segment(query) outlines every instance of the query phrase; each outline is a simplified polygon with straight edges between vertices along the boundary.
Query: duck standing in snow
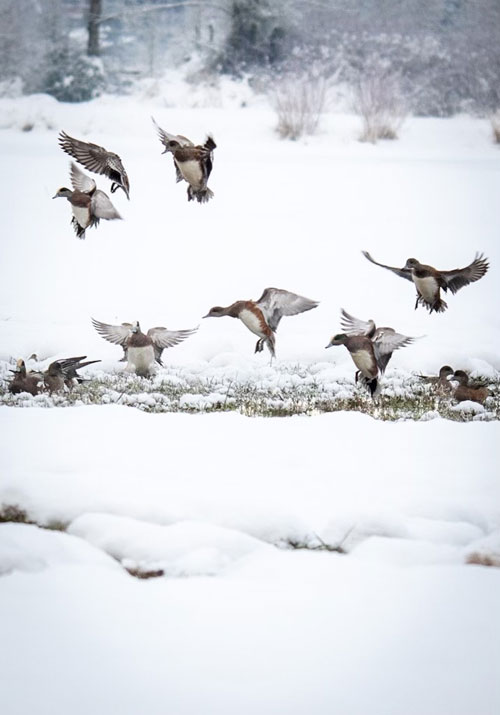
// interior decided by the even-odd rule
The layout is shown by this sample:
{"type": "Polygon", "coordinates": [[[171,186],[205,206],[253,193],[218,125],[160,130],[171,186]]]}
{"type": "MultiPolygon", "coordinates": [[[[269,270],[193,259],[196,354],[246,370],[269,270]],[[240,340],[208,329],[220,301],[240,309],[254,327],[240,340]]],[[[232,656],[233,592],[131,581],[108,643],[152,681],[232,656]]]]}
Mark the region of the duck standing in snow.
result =
{"type": "Polygon", "coordinates": [[[127,365],[125,370],[147,378],[154,372],[155,361],[162,366],[161,355],[164,349],[175,346],[196,332],[198,328],[174,331],[161,327],[150,328],[146,335],[142,332],[138,320],[134,323],[124,323],[120,325],[111,325],[103,323],[92,318],[93,326],[102,337],[112,343],[121,345],[126,353],[127,365]]]}
{"type": "Polygon", "coordinates": [[[377,328],[373,320],[363,321],[355,318],[342,309],[341,314],[341,325],[345,332],[336,334],[325,348],[334,346],[343,345],[347,348],[356,367],[355,381],[357,382],[361,374],[362,381],[369,388],[372,398],[375,393],[378,385],[378,376],[383,374],[394,350],[411,344],[416,338],[406,336],[395,332],[393,328],[385,327],[377,328]]]}
{"type": "Polygon", "coordinates": [[[403,268],[392,267],[375,261],[367,251],[362,251],[363,255],[372,263],[389,270],[401,277],[413,282],[417,291],[417,297],[415,305],[415,310],[420,303],[430,312],[444,312],[448,306],[446,302],[440,298],[440,290],[449,291],[454,294],[463,287],[478,280],[484,276],[489,267],[488,260],[481,254],[476,254],[474,261],[464,268],[445,271],[440,271],[431,266],[422,264],[416,258],[408,258],[403,268]]]}
{"type": "Polygon", "coordinates": [[[59,135],[59,144],[64,151],[75,159],[87,169],[95,173],[105,175],[112,181],[111,190],[113,194],[118,188],[122,188],[129,200],[130,187],[128,177],[121,160],[118,155],[96,144],[75,139],[67,134],[62,130],[59,135]]]}
{"type": "Polygon", "coordinates": [[[85,239],[85,232],[88,227],[98,226],[100,219],[112,220],[122,218],[113,205],[106,193],[98,189],[94,180],[79,169],[72,161],[70,167],[71,181],[73,190],[63,187],[58,190],[53,199],[60,197],[65,198],[69,201],[73,212],[72,223],[78,238],[85,239]]]}
{"type": "Polygon", "coordinates": [[[204,318],[227,316],[240,319],[247,328],[259,337],[254,352],[262,352],[265,343],[271,353],[271,357],[275,357],[275,333],[283,316],[292,316],[316,308],[320,303],[285,290],[273,288],[266,288],[261,296],[257,301],[245,300],[238,301],[227,307],[214,306],[204,318]]]}
{"type": "Polygon", "coordinates": [[[456,370],[453,375],[453,379],[458,381],[458,385],[453,392],[453,397],[459,402],[470,400],[483,405],[490,393],[487,387],[483,386],[474,387],[469,385],[469,377],[465,371],[461,370],[456,370]]]}
{"type": "Polygon", "coordinates": [[[196,199],[200,203],[205,203],[213,197],[213,192],[208,188],[207,184],[213,165],[213,150],[217,147],[212,137],[208,136],[204,144],[195,146],[190,140],[181,135],[172,135],[161,128],[152,118],[160,140],[165,148],[164,153],[172,152],[176,173],[176,182],[184,180],[188,183],[187,195],[189,201],[196,199]]]}

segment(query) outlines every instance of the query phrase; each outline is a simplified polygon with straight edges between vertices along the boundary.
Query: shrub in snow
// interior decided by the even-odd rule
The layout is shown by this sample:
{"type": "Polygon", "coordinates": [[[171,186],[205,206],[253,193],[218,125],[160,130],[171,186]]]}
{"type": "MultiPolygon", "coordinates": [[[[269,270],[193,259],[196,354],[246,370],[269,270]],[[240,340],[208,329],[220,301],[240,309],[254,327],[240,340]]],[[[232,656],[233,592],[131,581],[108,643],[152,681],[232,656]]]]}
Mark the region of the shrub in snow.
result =
{"type": "Polygon", "coordinates": [[[406,112],[400,90],[399,80],[397,75],[381,70],[377,70],[361,75],[355,87],[355,96],[354,107],[356,112],[360,114],[363,120],[363,130],[359,140],[375,143],[380,139],[396,139],[399,130],[405,118],[406,112]]]}
{"type": "Polygon", "coordinates": [[[321,77],[310,78],[306,76],[299,78],[290,76],[275,85],[273,93],[273,103],[278,116],[277,130],[281,138],[295,140],[304,135],[314,134],[317,129],[321,115],[324,109],[326,94],[326,81],[321,77]]]}
{"type": "Polygon", "coordinates": [[[66,48],[58,48],[51,52],[47,62],[48,70],[41,79],[41,85],[37,89],[50,95],[63,102],[79,102],[88,101],[97,96],[103,91],[105,83],[102,64],[98,58],[90,57],[78,52],[74,52],[66,48]]]}

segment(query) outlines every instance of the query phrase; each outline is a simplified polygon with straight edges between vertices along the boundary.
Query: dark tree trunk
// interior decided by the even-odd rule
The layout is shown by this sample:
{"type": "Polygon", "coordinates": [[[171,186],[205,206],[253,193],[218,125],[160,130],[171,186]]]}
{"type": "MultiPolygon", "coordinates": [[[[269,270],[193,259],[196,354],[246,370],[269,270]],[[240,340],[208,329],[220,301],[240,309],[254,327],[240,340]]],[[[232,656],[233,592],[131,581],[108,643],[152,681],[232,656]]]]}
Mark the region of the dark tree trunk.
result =
{"type": "Polygon", "coordinates": [[[100,39],[99,35],[100,31],[100,22],[102,10],[102,0],[89,0],[88,29],[88,41],[87,52],[88,56],[100,56],[100,39]]]}

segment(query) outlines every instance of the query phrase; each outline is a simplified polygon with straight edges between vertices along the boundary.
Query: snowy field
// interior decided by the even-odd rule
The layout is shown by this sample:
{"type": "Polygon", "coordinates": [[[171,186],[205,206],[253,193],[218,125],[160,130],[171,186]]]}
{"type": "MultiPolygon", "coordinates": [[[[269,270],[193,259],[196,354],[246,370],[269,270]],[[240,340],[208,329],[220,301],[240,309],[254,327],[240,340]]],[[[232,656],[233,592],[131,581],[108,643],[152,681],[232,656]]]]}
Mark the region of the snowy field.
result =
{"type": "MultiPolygon", "coordinates": [[[[284,418],[250,418],[240,414],[148,414],[126,405],[147,406],[147,396],[135,402],[115,388],[117,404],[58,406],[58,398],[5,399],[0,414],[0,503],[7,523],[0,523],[1,711],[7,715],[47,714],[257,715],[496,715],[500,710],[500,568],[500,539],[499,421],[482,419],[499,413],[497,396],[467,424],[443,419],[431,410],[424,420],[389,422],[351,411],[284,418]]],[[[214,386],[208,400],[224,401],[228,384],[257,384],[291,391],[304,382],[324,391],[354,393],[354,366],[345,348],[324,348],[339,326],[339,308],[421,339],[394,354],[382,386],[382,395],[405,391],[419,373],[434,374],[444,362],[498,382],[500,366],[499,272],[500,260],[500,155],[485,119],[407,119],[398,141],[371,145],[358,142],[359,118],[333,112],[324,116],[319,135],[293,143],[277,140],[274,113],[263,99],[231,86],[204,93],[175,84],[128,98],[105,97],[85,105],[61,105],[45,96],[0,101],[1,186],[4,199],[0,293],[0,378],[5,382],[16,359],[36,354],[42,367],[56,358],[83,355],[103,361],[84,373],[96,380],[122,380],[121,349],[101,340],[89,318],[115,324],[140,319],[143,329],[162,324],[174,330],[200,326],[196,335],[163,354],[164,365],[151,384],[198,381],[214,386]],[[57,146],[59,130],[119,152],[131,181],[131,201],[120,190],[112,198],[124,221],[103,222],[81,242],[73,235],[68,202],[50,200],[58,188],[69,184],[69,158],[57,146]],[[285,288],[321,302],[317,309],[282,321],[277,332],[277,362],[270,366],[268,354],[253,355],[255,337],[235,319],[201,320],[211,307],[258,296],[266,286],[285,288]],[[491,260],[487,276],[446,299],[450,308],[441,316],[414,309],[414,286],[364,260],[363,248],[381,262],[401,267],[410,255],[444,270],[463,267],[480,251],[491,260]],[[204,206],[187,203],[185,184],[176,184],[171,158],[162,155],[150,116],[166,129],[200,141],[210,131],[218,144],[210,182],[216,198],[204,206]]],[[[187,395],[187,408],[204,406],[202,396],[187,395]]],[[[109,180],[99,176],[98,186],[109,193],[109,180]]]]}

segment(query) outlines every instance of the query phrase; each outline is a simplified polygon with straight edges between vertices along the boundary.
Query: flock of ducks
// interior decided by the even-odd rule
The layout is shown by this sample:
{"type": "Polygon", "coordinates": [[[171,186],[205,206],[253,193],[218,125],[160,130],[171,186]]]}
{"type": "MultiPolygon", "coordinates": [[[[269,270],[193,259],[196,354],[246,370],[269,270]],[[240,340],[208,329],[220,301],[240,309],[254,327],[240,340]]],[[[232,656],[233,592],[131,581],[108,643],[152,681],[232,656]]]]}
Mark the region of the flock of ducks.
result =
{"type": "MultiPolygon", "coordinates": [[[[356,367],[355,380],[366,386],[373,398],[377,390],[379,377],[383,375],[394,351],[411,344],[417,339],[401,334],[389,327],[376,327],[374,320],[362,321],[341,309],[341,332],[334,335],[326,347],[345,345],[356,367]]],[[[214,306],[203,318],[226,316],[239,319],[258,338],[254,352],[260,352],[267,346],[272,360],[275,356],[276,332],[282,317],[296,315],[318,307],[318,302],[282,289],[266,288],[258,300],[239,300],[226,307],[214,306]]],[[[173,331],[163,327],[153,327],[143,334],[139,322],[111,325],[92,319],[93,326],[104,339],[121,347],[127,371],[146,377],[154,372],[156,364],[162,365],[162,350],[174,346],[196,333],[197,328],[173,331]]],[[[410,257],[401,269],[376,262],[367,251],[362,252],[368,261],[414,283],[417,293],[415,309],[420,305],[432,312],[440,313],[448,309],[440,291],[455,293],[465,286],[482,278],[488,270],[488,260],[481,254],[477,254],[472,262],[464,268],[442,271],[410,257]]],[[[214,196],[207,184],[213,165],[214,139],[209,135],[203,145],[195,145],[184,136],[170,134],[152,120],[165,153],[172,153],[177,181],[187,181],[187,199],[203,204],[214,196]]],[[[78,238],[84,239],[86,229],[98,225],[100,220],[122,219],[120,215],[105,192],[97,188],[96,182],[71,161],[70,170],[72,189],[61,187],[53,198],[67,198],[72,208],[72,224],[78,238]]],[[[34,395],[42,391],[59,392],[83,380],[76,371],[99,360],[85,361],[85,356],[54,361],[45,372],[28,371],[23,360],[19,359],[8,389],[13,393],[27,392],[34,395]]],[[[76,139],[62,131],[59,136],[60,147],[80,164],[93,173],[106,176],[111,180],[111,194],[121,188],[130,199],[130,185],[127,173],[119,156],[98,145],[76,139]]],[[[450,379],[459,382],[453,393],[457,400],[472,400],[483,403],[489,393],[484,386],[470,386],[465,371],[443,366],[436,378],[421,376],[443,393],[451,391],[450,379]]]]}

